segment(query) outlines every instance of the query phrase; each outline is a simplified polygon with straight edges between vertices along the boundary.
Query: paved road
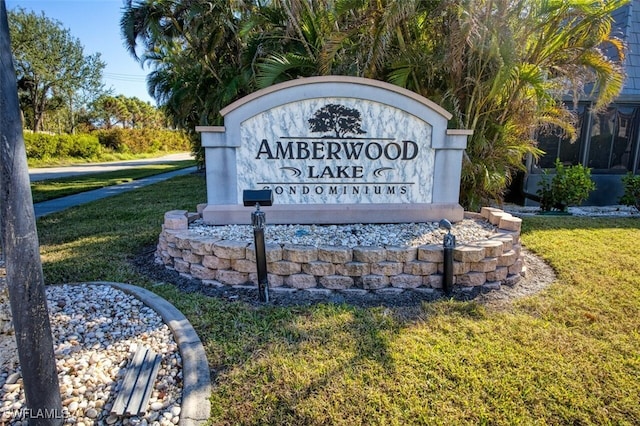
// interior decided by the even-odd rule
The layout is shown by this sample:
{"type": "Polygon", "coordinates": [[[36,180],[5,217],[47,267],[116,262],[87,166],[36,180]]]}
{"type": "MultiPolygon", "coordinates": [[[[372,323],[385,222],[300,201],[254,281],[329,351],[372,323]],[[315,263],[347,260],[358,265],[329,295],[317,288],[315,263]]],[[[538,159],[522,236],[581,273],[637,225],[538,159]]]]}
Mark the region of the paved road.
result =
{"type": "Polygon", "coordinates": [[[139,167],[147,165],[192,159],[192,155],[188,153],[177,153],[155,158],[111,162],[86,164],[73,166],[69,166],[45,168],[29,168],[30,179],[32,182],[42,180],[58,178],[83,174],[98,173],[139,167]]]}
{"type": "MultiPolygon", "coordinates": [[[[36,218],[49,214],[58,212],[74,206],[87,203],[149,185],[177,176],[195,172],[197,167],[189,167],[136,180],[126,183],[85,192],[34,204],[36,218]]],[[[110,170],[118,170],[139,167],[143,165],[172,161],[177,161],[191,158],[187,153],[152,159],[128,161],[113,163],[105,163],[47,169],[30,169],[30,178],[34,170],[33,176],[39,176],[46,175],[47,177],[39,179],[49,179],[56,177],[93,173],[110,170]],[[166,160],[170,157],[174,160],[166,160]],[[55,169],[67,169],[55,171],[55,169]]],[[[32,177],[31,181],[39,180],[32,177]]]]}

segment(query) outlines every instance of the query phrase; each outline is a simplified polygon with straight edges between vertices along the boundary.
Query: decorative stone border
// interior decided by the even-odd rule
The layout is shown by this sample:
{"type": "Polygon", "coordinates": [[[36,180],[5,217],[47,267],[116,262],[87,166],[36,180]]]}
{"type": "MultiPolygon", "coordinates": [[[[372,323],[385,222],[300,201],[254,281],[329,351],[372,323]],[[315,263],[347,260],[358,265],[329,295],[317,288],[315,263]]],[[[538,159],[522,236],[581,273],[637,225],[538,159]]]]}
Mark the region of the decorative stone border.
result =
{"type": "Polygon", "coordinates": [[[206,423],[210,415],[210,404],[209,399],[211,392],[210,370],[202,342],[188,320],[181,312],[165,299],[146,289],[129,284],[122,283],[97,281],[84,284],[109,285],[137,298],[150,307],[160,316],[170,329],[178,346],[182,360],[182,374],[183,378],[182,391],[182,399],[179,426],[197,426],[206,423]]]}
{"type": "MultiPolygon", "coordinates": [[[[267,243],[266,249],[269,286],[274,288],[343,290],[356,289],[375,291],[390,288],[425,290],[441,289],[443,285],[443,246],[434,244],[412,247],[365,247],[315,246],[267,243]]],[[[257,285],[254,243],[219,239],[198,234],[188,229],[188,224],[201,216],[182,210],[174,210],[166,213],[156,252],[156,261],[177,272],[202,280],[204,285],[231,286],[257,285]]],[[[480,213],[464,213],[467,218],[484,218],[499,229],[489,239],[458,245],[454,251],[454,285],[462,289],[480,287],[497,290],[501,284],[514,285],[524,273],[520,239],[521,219],[496,208],[483,207],[480,213]]]]}

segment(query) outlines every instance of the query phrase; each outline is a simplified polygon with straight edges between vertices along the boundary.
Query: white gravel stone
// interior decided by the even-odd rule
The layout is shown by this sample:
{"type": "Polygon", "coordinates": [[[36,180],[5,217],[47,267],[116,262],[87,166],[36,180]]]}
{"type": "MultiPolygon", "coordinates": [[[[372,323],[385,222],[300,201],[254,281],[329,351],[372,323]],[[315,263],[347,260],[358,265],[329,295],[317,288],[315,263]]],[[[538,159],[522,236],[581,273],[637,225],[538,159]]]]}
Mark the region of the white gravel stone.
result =
{"type": "Polygon", "coordinates": [[[154,411],[158,411],[163,409],[164,406],[162,402],[158,401],[156,401],[150,404],[150,408],[154,411]]]}
{"type": "MultiPolygon", "coordinates": [[[[640,217],[640,213],[633,206],[619,205],[612,205],[608,206],[574,206],[568,207],[568,212],[575,216],[602,217],[640,217]]],[[[517,216],[533,216],[540,213],[540,208],[533,206],[505,205],[503,210],[517,216]]]]}
{"type": "MultiPolygon", "coordinates": [[[[46,288],[63,408],[67,416],[65,424],[101,425],[152,424],[160,418],[161,413],[166,413],[168,423],[179,416],[173,409],[168,414],[166,407],[179,407],[181,400],[182,362],[177,345],[169,328],[156,313],[134,297],[107,285],[83,285],[50,286],[46,288]],[[138,346],[147,346],[163,356],[154,389],[163,389],[155,394],[155,402],[151,404],[144,416],[121,417],[110,414],[110,410],[121,386],[128,362],[138,346]]],[[[20,368],[17,361],[0,365],[0,411],[14,411],[25,404],[20,368]]],[[[16,426],[22,424],[22,418],[7,419],[6,413],[2,419],[7,425],[16,426]]]]}
{"type": "MultiPolygon", "coordinates": [[[[427,244],[442,243],[446,230],[440,229],[437,222],[427,223],[371,224],[329,225],[265,225],[265,238],[269,243],[320,246],[344,246],[348,247],[363,246],[399,246],[416,247],[427,244]]],[[[227,240],[240,241],[251,243],[254,239],[252,225],[232,225],[218,226],[206,225],[200,220],[196,220],[190,225],[189,229],[197,234],[227,240]]],[[[458,243],[468,242],[487,238],[497,231],[495,227],[483,220],[465,219],[454,224],[452,230],[458,243]]]]}

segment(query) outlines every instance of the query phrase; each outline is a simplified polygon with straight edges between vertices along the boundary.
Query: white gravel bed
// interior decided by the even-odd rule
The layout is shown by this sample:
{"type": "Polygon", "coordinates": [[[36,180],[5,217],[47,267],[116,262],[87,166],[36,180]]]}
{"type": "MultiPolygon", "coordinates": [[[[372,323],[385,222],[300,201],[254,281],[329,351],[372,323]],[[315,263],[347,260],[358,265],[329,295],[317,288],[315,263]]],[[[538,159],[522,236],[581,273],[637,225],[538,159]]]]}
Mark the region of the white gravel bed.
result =
{"type": "MultiPolygon", "coordinates": [[[[640,217],[640,213],[634,206],[620,205],[612,205],[608,206],[572,206],[567,209],[570,214],[574,216],[589,217],[640,217]]],[[[501,207],[505,211],[517,216],[531,216],[540,214],[540,208],[535,206],[505,205],[501,207]]]]}
{"type": "MultiPolygon", "coordinates": [[[[46,289],[54,342],[54,349],[63,404],[64,423],[79,425],[173,425],[179,423],[182,391],[182,362],[177,345],[169,328],[155,312],[136,298],[108,285],[81,285],[50,286],[46,289]],[[142,417],[118,417],[110,413],[130,359],[139,346],[148,346],[163,357],[146,415],[142,417]]],[[[27,425],[27,420],[18,418],[26,406],[19,365],[14,361],[0,366],[0,424],[27,425]]]]}
{"type": "MultiPolygon", "coordinates": [[[[322,225],[265,225],[265,241],[269,243],[320,246],[343,246],[352,248],[358,246],[382,246],[415,247],[427,244],[442,244],[446,230],[440,228],[437,222],[424,223],[378,224],[322,225]]],[[[200,220],[196,220],[189,227],[190,231],[205,236],[210,236],[224,240],[253,242],[253,227],[249,225],[232,225],[218,226],[206,225],[200,220]]],[[[465,219],[452,225],[452,232],[456,237],[457,244],[485,239],[497,232],[496,227],[483,220],[465,219]]]]}

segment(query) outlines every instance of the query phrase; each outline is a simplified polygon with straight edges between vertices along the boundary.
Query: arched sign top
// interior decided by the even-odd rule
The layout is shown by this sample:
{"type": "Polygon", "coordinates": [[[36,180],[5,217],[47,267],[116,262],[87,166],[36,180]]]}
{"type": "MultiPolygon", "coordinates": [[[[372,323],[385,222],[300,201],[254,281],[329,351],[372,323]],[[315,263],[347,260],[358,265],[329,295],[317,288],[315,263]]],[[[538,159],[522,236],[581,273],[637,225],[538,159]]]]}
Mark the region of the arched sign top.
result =
{"type": "Polygon", "coordinates": [[[269,208],[269,223],[362,223],[417,222],[444,218],[454,221],[463,219],[463,209],[458,203],[462,156],[470,130],[447,128],[452,114],[430,100],[403,88],[377,80],[344,76],[322,76],[297,79],[268,87],[244,97],[221,110],[225,126],[196,128],[201,134],[206,159],[208,205],[203,211],[203,220],[208,223],[244,223],[247,215],[240,201],[246,189],[272,189],[275,204],[269,208]]]}
{"type": "MultiPolygon", "coordinates": [[[[452,119],[452,114],[434,102],[414,92],[392,84],[377,80],[358,77],[342,76],[319,76],[315,77],[301,78],[273,85],[250,94],[232,103],[219,111],[223,117],[249,104],[254,105],[260,105],[260,109],[265,110],[284,103],[292,102],[318,95],[328,96],[332,91],[335,95],[349,93],[349,97],[354,95],[354,89],[359,86],[365,89],[358,94],[364,99],[375,100],[379,102],[384,98],[384,91],[391,95],[400,95],[400,99],[410,99],[438,114],[446,121],[452,119]],[[345,85],[350,86],[350,90],[344,90],[345,85]],[[252,102],[259,99],[261,102],[252,102]]],[[[262,111],[252,111],[257,113],[262,111]]]]}

